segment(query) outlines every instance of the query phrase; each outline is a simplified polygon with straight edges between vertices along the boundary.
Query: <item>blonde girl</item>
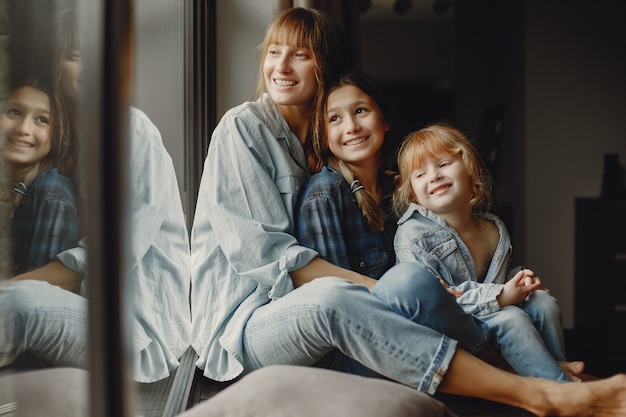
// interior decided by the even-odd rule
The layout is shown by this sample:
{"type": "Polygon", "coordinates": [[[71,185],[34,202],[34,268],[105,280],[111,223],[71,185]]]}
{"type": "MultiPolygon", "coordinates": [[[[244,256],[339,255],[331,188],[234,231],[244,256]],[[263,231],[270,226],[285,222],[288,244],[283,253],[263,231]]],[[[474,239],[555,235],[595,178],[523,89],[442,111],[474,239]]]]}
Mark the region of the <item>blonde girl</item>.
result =
{"type": "Polygon", "coordinates": [[[394,244],[398,262],[410,262],[430,271],[457,295],[457,301],[465,311],[487,326],[491,340],[514,370],[521,375],[546,378],[561,382],[577,380],[584,367],[582,362],[566,362],[559,306],[555,298],[548,293],[531,270],[523,268],[511,269],[511,242],[504,223],[496,216],[488,212],[491,202],[491,180],[476,150],[465,136],[455,128],[444,125],[433,125],[409,134],[403,143],[398,157],[401,182],[394,196],[394,206],[400,218],[394,244]]]}

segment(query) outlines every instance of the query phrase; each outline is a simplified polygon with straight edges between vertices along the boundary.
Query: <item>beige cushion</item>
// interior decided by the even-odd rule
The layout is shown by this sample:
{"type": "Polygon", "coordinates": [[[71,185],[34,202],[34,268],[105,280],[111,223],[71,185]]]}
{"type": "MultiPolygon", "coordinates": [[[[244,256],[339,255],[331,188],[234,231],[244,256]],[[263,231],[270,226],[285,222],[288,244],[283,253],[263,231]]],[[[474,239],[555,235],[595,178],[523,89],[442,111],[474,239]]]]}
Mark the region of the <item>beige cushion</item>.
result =
{"type": "Polygon", "coordinates": [[[402,417],[450,417],[454,415],[445,405],[428,395],[394,382],[357,376],[316,368],[289,366],[272,366],[255,371],[208,400],[195,406],[181,415],[181,417],[300,417],[381,417],[385,416],[402,417]]]}
{"type": "Polygon", "coordinates": [[[70,368],[54,368],[48,369],[3,375],[0,379],[0,410],[8,411],[18,407],[16,411],[6,414],[11,416],[28,417],[88,417],[88,375],[85,370],[70,368]]]}

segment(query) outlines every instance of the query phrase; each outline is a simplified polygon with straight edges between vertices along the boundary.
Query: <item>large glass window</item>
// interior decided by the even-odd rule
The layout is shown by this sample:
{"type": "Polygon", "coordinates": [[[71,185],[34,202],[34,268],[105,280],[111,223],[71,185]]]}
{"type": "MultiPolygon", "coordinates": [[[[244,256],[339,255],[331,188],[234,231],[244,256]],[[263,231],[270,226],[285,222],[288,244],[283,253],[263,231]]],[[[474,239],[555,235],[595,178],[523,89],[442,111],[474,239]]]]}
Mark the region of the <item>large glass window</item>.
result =
{"type": "MultiPolygon", "coordinates": [[[[145,201],[160,192],[162,205],[175,206],[181,216],[156,223],[163,229],[178,228],[177,240],[184,242],[191,224],[200,172],[214,118],[208,91],[212,83],[212,24],[214,2],[197,1],[177,2],[162,0],[111,1],[91,0],[0,0],[0,103],[7,122],[0,124],[3,148],[0,169],[0,285],[24,272],[29,273],[59,261],[56,255],[79,248],[82,258],[72,257],[75,288],[61,288],[56,285],[31,288],[41,300],[47,300],[49,292],[37,290],[42,287],[82,302],[78,315],[86,321],[72,342],[90,349],[61,364],[53,356],[15,354],[15,359],[0,351],[1,414],[15,412],[20,395],[10,396],[11,375],[63,364],[89,369],[91,416],[150,415],[153,404],[139,401],[143,391],[134,387],[137,365],[133,358],[139,342],[155,343],[156,335],[138,330],[151,325],[136,315],[137,295],[144,293],[146,283],[134,278],[144,272],[141,257],[155,247],[137,245],[151,230],[143,221],[159,214],[145,201]],[[21,207],[33,193],[40,175],[49,168],[60,168],[72,157],[76,164],[62,173],[75,190],[72,203],[77,208],[66,229],[73,233],[60,245],[39,235],[33,251],[57,244],[40,263],[17,268],[15,260],[22,246],[14,244],[23,234],[11,233],[23,212],[21,207]],[[32,98],[37,99],[34,110],[46,113],[32,116],[31,124],[45,134],[52,151],[42,151],[41,163],[32,165],[30,176],[25,176],[18,151],[37,146],[36,139],[12,139],[6,147],[10,121],[20,114],[29,115],[32,98]],[[15,102],[24,107],[14,111],[4,105],[15,102]],[[54,143],[63,143],[57,151],[54,143]]],[[[165,360],[163,374],[174,374],[180,354],[168,345],[170,358],[165,360]]],[[[13,304],[0,299],[0,315],[7,317],[17,313],[13,304]]],[[[144,316],[173,314],[156,302],[144,316]]],[[[163,378],[157,371],[140,379],[147,386],[163,378]]],[[[55,283],[49,270],[42,270],[35,279],[55,283]]],[[[180,290],[180,304],[188,302],[188,285],[180,290]]],[[[29,217],[22,228],[30,232],[36,223],[29,217]]],[[[58,210],[42,220],[57,219],[58,210]]],[[[59,323],[63,320],[51,314],[50,321],[59,323]]],[[[177,308],[182,316],[189,305],[177,308]]],[[[176,269],[165,265],[164,270],[176,269]]]]}

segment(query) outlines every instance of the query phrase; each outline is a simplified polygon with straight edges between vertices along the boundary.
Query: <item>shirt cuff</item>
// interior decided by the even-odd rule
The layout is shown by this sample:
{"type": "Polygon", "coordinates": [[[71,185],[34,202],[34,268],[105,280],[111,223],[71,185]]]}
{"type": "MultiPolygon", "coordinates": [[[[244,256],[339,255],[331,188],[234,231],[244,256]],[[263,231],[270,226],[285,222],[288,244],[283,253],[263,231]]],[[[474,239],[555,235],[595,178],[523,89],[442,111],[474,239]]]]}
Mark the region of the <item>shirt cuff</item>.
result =
{"type": "Polygon", "coordinates": [[[493,313],[499,311],[501,308],[497,300],[497,296],[501,293],[503,286],[502,284],[492,284],[494,285],[489,285],[481,295],[484,301],[480,304],[485,307],[480,311],[480,315],[485,315],[493,313]]]}
{"type": "Polygon", "coordinates": [[[61,262],[67,268],[79,273],[87,273],[87,254],[86,239],[84,238],[79,241],[78,247],[73,248],[69,249],[62,252],[57,255],[57,260],[61,262]]]}
{"type": "Polygon", "coordinates": [[[269,293],[269,297],[272,299],[277,299],[292,291],[294,288],[289,271],[297,270],[305,266],[318,256],[318,253],[312,249],[297,245],[288,248],[282,256],[279,262],[279,268],[281,272],[269,293]]]}

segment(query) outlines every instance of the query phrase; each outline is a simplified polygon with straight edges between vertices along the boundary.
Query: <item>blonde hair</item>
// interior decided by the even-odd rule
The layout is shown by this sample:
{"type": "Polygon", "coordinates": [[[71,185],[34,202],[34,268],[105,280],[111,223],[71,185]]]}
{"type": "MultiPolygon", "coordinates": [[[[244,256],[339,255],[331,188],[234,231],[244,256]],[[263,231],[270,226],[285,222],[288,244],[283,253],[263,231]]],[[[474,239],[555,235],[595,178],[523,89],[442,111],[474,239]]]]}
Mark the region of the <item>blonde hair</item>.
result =
{"type": "MultiPolygon", "coordinates": [[[[257,96],[261,96],[267,89],[263,74],[263,64],[269,48],[272,44],[289,45],[304,48],[312,52],[315,59],[317,88],[313,104],[313,117],[318,111],[327,80],[344,70],[346,63],[346,45],[342,30],[338,24],[328,15],[316,9],[294,7],[283,11],[275,18],[268,28],[263,42],[261,46],[261,57],[259,69],[259,77],[257,85],[257,96]]],[[[304,147],[307,155],[309,168],[313,171],[319,167],[319,161],[312,148],[310,131],[304,147]]]]}
{"type": "Polygon", "coordinates": [[[393,197],[393,204],[396,214],[400,217],[412,202],[418,203],[412,190],[410,178],[411,172],[416,168],[420,166],[428,159],[445,154],[459,156],[472,180],[473,195],[470,201],[471,208],[475,214],[487,212],[491,208],[492,196],[492,180],[486,168],[482,159],[472,144],[458,129],[442,124],[434,124],[407,135],[400,148],[398,155],[398,163],[400,178],[400,183],[393,197]]]}

